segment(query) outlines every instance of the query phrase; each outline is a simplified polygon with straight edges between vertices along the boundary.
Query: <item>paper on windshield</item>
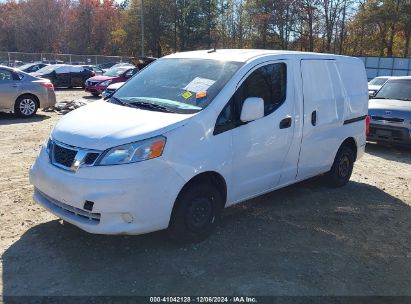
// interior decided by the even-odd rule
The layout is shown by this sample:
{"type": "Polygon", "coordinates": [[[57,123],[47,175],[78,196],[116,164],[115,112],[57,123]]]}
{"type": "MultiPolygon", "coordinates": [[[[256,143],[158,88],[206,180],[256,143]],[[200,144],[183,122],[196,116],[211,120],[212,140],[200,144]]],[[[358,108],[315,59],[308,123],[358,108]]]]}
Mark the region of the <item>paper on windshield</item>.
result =
{"type": "Polygon", "coordinates": [[[184,89],[184,90],[194,92],[194,93],[205,92],[209,89],[208,88],[212,86],[215,82],[214,80],[207,79],[205,78],[197,77],[191,81],[184,89]]]}

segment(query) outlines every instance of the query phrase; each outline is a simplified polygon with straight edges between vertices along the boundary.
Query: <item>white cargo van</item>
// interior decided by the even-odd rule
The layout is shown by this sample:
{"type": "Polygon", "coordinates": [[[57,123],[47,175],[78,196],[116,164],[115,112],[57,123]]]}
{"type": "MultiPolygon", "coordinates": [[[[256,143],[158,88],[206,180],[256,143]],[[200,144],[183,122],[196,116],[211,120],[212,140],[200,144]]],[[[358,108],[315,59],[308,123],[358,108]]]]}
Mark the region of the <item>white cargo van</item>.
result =
{"type": "Polygon", "coordinates": [[[173,238],[184,242],[200,241],[210,234],[223,208],[262,194],[320,174],[327,174],[327,181],[334,186],[343,186],[349,181],[355,161],[364,153],[366,137],[366,119],[368,103],[367,79],[363,63],[359,59],[332,55],[294,52],[258,50],[214,50],[172,54],[156,61],[127,82],[107,100],[96,102],[67,114],[57,124],[42,149],[30,172],[30,179],[35,188],[34,199],[57,216],[91,233],[108,234],[140,234],[167,228],[173,238]]]}

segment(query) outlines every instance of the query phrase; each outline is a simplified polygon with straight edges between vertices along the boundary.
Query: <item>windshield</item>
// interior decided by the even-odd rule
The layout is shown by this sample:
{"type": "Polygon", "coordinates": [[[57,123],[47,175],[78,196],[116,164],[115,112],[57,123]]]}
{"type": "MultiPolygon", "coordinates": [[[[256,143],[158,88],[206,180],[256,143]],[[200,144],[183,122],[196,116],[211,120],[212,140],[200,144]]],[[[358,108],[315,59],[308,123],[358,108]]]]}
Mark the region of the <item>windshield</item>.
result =
{"type": "Polygon", "coordinates": [[[103,74],[104,76],[115,77],[119,76],[120,75],[130,68],[131,67],[118,67],[116,68],[112,68],[108,70],[108,71],[103,74]]]}
{"type": "Polygon", "coordinates": [[[374,98],[377,99],[391,99],[404,100],[411,101],[411,80],[390,80],[392,81],[387,81],[385,84],[376,95],[374,98]]]}
{"type": "Polygon", "coordinates": [[[209,104],[242,65],[242,63],[236,62],[222,61],[203,59],[170,59],[166,58],[157,60],[131,79],[114,94],[113,99],[127,104],[136,105],[143,103],[167,108],[169,111],[181,113],[194,113],[202,110],[209,104]]]}
{"type": "Polygon", "coordinates": [[[371,85],[377,85],[381,86],[389,79],[387,78],[375,78],[368,83],[371,85]]]}
{"type": "Polygon", "coordinates": [[[34,63],[27,63],[29,64],[25,64],[23,65],[18,67],[18,69],[23,70],[29,68],[34,65],[36,64],[34,63]]]}
{"type": "Polygon", "coordinates": [[[56,65],[52,65],[50,66],[46,66],[38,70],[36,73],[43,74],[47,74],[55,70],[58,66],[56,65]]]}

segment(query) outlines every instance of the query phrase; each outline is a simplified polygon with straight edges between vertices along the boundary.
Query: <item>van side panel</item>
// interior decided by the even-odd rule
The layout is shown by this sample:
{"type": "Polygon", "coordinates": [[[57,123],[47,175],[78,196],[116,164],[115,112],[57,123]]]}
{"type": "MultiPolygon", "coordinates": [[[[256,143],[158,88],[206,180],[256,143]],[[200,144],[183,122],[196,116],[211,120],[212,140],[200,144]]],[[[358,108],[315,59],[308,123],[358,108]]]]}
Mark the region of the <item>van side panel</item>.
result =
{"type": "Polygon", "coordinates": [[[344,120],[348,120],[356,118],[361,117],[367,114],[368,110],[368,95],[367,80],[365,69],[363,65],[362,61],[354,59],[346,59],[338,61],[338,67],[341,77],[341,86],[344,90],[344,94],[346,97],[346,104],[344,114],[344,120]]]}
{"type": "Polygon", "coordinates": [[[304,114],[303,138],[302,138],[297,179],[302,179],[310,177],[327,171],[331,168],[334,158],[336,150],[342,141],[341,129],[344,119],[344,95],[341,87],[337,64],[335,60],[314,60],[301,60],[301,66],[302,84],[303,88],[304,114]]]}

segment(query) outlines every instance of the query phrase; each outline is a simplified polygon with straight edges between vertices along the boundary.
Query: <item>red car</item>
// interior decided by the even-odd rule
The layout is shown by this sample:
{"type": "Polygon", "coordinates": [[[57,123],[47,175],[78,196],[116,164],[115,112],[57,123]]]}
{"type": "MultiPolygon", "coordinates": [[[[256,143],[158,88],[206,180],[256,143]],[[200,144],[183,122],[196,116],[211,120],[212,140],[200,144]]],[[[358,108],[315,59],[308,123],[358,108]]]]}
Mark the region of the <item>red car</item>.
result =
{"type": "Polygon", "coordinates": [[[98,96],[111,84],[119,82],[125,82],[140,70],[133,66],[121,66],[112,68],[102,75],[95,76],[90,78],[86,80],[85,85],[85,91],[90,93],[94,96],[98,96]]]}

